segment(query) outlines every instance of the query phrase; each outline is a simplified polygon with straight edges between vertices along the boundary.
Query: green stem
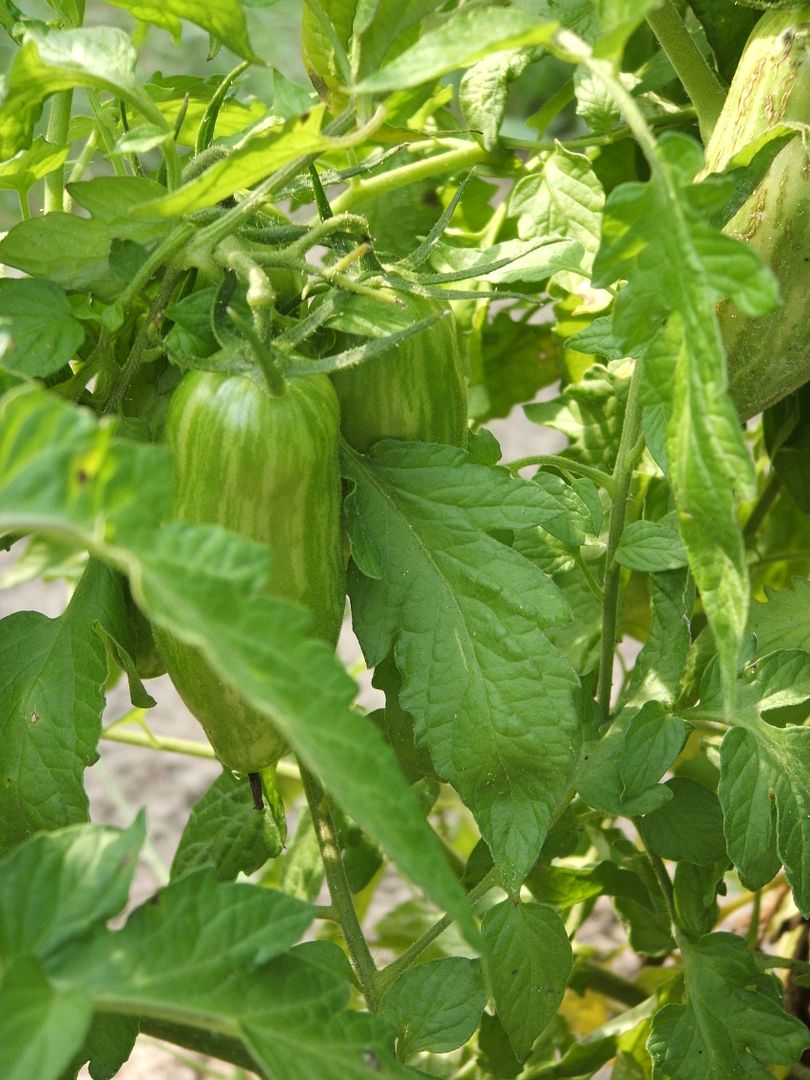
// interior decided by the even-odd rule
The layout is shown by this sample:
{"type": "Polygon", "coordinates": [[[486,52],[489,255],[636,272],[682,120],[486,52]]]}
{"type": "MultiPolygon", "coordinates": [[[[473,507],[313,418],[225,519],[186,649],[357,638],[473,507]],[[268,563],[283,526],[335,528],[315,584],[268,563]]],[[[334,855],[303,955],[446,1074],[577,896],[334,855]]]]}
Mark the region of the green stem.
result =
{"type": "Polygon", "coordinates": [[[208,745],[200,742],[168,736],[155,736],[150,732],[131,730],[121,730],[117,727],[120,721],[102,730],[101,738],[108,741],[145,748],[170,752],[210,760],[216,759],[213,749],[208,745]]]}
{"type": "MultiPolygon", "coordinates": [[[[143,177],[145,174],[136,153],[131,152],[123,155],[128,162],[133,173],[138,176],[143,177]]],[[[128,133],[130,129],[128,119],[125,102],[122,98],[119,102],[119,116],[123,132],[128,133]]]]}
{"type": "Polygon", "coordinates": [[[287,389],[287,381],[269,346],[264,343],[250,324],[234,309],[229,306],[227,313],[229,317],[239,329],[249,344],[255,359],[261,369],[267,389],[272,397],[282,397],[287,389]]]}
{"type": "Polygon", "coordinates": [[[31,218],[31,212],[29,207],[27,194],[21,190],[17,191],[21,216],[22,220],[27,220],[31,218]]]}
{"type": "Polygon", "coordinates": [[[728,729],[727,725],[720,722],[689,716],[689,724],[699,731],[711,736],[718,735],[724,735],[728,729]]]}
{"type": "Polygon", "coordinates": [[[333,906],[331,905],[313,905],[314,917],[322,920],[326,920],[334,922],[339,922],[338,916],[333,906]]]}
{"type": "Polygon", "coordinates": [[[88,137],[68,176],[68,184],[81,180],[97,148],[98,136],[98,131],[94,128],[88,137]]]}
{"type": "Polygon", "coordinates": [[[116,142],[116,131],[112,129],[105,116],[98,91],[87,88],[87,97],[93,111],[102,148],[110,165],[117,176],[126,176],[127,172],[119,155],[112,153],[116,142]]]}
{"type": "Polygon", "coordinates": [[[358,919],[342,860],[328,801],[316,780],[303,766],[299,765],[303,785],[321,855],[332,904],[343,932],[355,972],[370,1011],[377,1012],[379,999],[376,984],[377,970],[358,919]]]}
{"type": "Polygon", "coordinates": [[[477,144],[471,142],[459,148],[404,165],[367,180],[358,182],[333,201],[332,210],[336,214],[369,202],[407,185],[422,180],[472,167],[488,159],[489,153],[477,144]]]}
{"type": "MultiPolygon", "coordinates": [[[[245,223],[264,203],[270,196],[281,189],[303,169],[316,160],[320,153],[312,153],[301,157],[280,168],[250,192],[243,200],[220,216],[217,220],[199,231],[194,245],[204,252],[211,251],[224,239],[245,223]]],[[[337,139],[350,128],[353,118],[351,110],[347,109],[328,125],[324,133],[337,139]]],[[[380,124],[385,114],[378,111],[369,123],[348,137],[348,142],[360,141],[380,124]]]]}
{"type": "Polygon", "coordinates": [[[575,98],[575,91],[573,77],[564,83],[547,99],[538,111],[528,118],[527,125],[542,135],[556,116],[575,98]]]}
{"type": "MultiPolygon", "coordinates": [[[[401,974],[412,966],[422,954],[454,921],[452,915],[445,915],[431,927],[399,957],[377,973],[376,983],[380,998],[401,974]]],[[[498,886],[500,879],[497,871],[494,867],[485,876],[479,884],[469,892],[467,899],[471,907],[492,888],[498,886]]]]}
{"type": "Polygon", "coordinates": [[[122,307],[126,307],[139,298],[148,283],[158,270],[183,248],[188,241],[194,234],[195,230],[193,225],[185,222],[174,227],[167,238],[152,253],[143,264],[130,283],[119,296],[117,301],[122,307]]]}
{"type": "Polygon", "coordinates": [[[142,1016],[140,1022],[140,1031],[144,1034],[185,1048],[247,1069],[255,1073],[258,1067],[240,1040],[202,1027],[198,1028],[153,1017],[142,1016]]]}
{"type": "Polygon", "coordinates": [[[649,12],[646,17],[649,25],[665,52],[697,112],[698,122],[704,142],[708,141],[724,104],[726,93],[718,77],[702,54],[678,10],[670,0],[665,0],[663,6],[649,12]]]}
{"type": "Polygon", "coordinates": [[[662,892],[671,924],[677,940],[678,940],[678,929],[672,881],[660,856],[648,849],[646,854],[662,892]]]}
{"type": "Polygon", "coordinates": [[[629,389],[622,432],[613,476],[614,494],[610,517],[603,589],[602,637],[601,642],[597,699],[605,721],[609,715],[612,689],[613,659],[617,635],[619,612],[621,569],[615,558],[624,527],[634,468],[643,445],[641,433],[642,408],[639,398],[643,367],[642,362],[637,359],[629,389]]]}
{"type": "Polygon", "coordinates": [[[781,562],[805,562],[810,561],[810,550],[801,550],[792,552],[782,552],[753,561],[749,565],[749,571],[753,574],[766,566],[781,562]]]}
{"type": "MultiPolygon", "coordinates": [[[[748,891],[741,894],[719,909],[717,924],[724,922],[730,915],[754,902],[756,893],[748,891]]],[[[780,873],[768,883],[757,891],[761,897],[777,888],[784,889],[786,885],[784,875],[780,873]]]]}
{"type": "Polygon", "coordinates": [[[522,468],[534,465],[545,465],[552,466],[564,472],[576,474],[587,478],[613,495],[615,491],[615,484],[614,477],[603,471],[560,455],[531,455],[509,463],[508,467],[511,472],[516,472],[522,468]]]}
{"type": "Polygon", "coordinates": [[[602,604],[604,600],[604,594],[595,577],[580,553],[578,549],[574,557],[578,567],[582,573],[590,590],[599,603],[602,604]]]}
{"type": "MultiPolygon", "coordinates": [[[[366,219],[358,215],[349,213],[342,213],[338,215],[330,215],[325,219],[312,226],[300,239],[291,244],[287,250],[292,254],[302,256],[313,247],[320,244],[329,237],[339,232],[358,233],[362,236],[368,233],[368,223],[366,219]]],[[[345,244],[344,249],[341,253],[345,253],[345,244]]]]}
{"type": "MultiPolygon", "coordinates": [[[[67,143],[72,105],[72,90],[65,90],[52,95],[46,139],[56,147],[62,147],[67,143]]],[[[64,210],[64,163],[45,176],[44,213],[64,210]]]]}
{"type": "Polygon", "coordinates": [[[198,1058],[177,1048],[168,1046],[165,1042],[148,1035],[146,1037],[147,1042],[162,1051],[176,1067],[184,1067],[190,1071],[192,1075],[200,1080],[244,1080],[245,1076],[244,1069],[238,1065],[235,1071],[217,1069],[208,1061],[202,1061],[198,1058]]]}
{"type": "Polygon", "coordinates": [[[762,889],[757,889],[753,895],[753,900],[749,923],[746,934],[746,942],[750,949],[755,950],[758,948],[760,928],[759,924],[761,911],[762,893],[762,889]]]}
{"type": "Polygon", "coordinates": [[[291,256],[286,252],[252,250],[251,254],[258,264],[274,267],[284,267],[298,271],[305,275],[316,277],[343,290],[374,299],[379,302],[389,303],[393,306],[400,305],[397,297],[381,291],[378,285],[374,287],[366,285],[347,275],[340,273],[336,267],[322,267],[309,263],[304,259],[291,256]]]}
{"type": "Polygon", "coordinates": [[[575,967],[576,981],[585,983],[587,987],[606,997],[630,1007],[634,1007],[647,999],[647,993],[634,983],[588,960],[577,958],[575,967]]]}
{"type": "Polygon", "coordinates": [[[742,530],[743,537],[747,540],[751,538],[756,534],[781,491],[781,480],[776,472],[772,472],[749,515],[742,530]]]}
{"type": "MultiPolygon", "coordinates": [[[[570,31],[562,30],[557,32],[551,44],[555,47],[555,52],[567,61],[580,64],[603,81],[618,107],[624,115],[629,132],[638,143],[653,173],[661,174],[666,182],[667,174],[660,166],[656,141],[651,127],[641,110],[638,102],[615,74],[610,61],[596,57],[586,42],[570,31]]],[[[670,183],[667,190],[671,194],[672,188],[670,183]]]]}
{"type": "Polygon", "coordinates": [[[122,404],[128,388],[140,369],[145,354],[149,349],[152,337],[157,331],[160,321],[183,271],[178,268],[169,267],[166,272],[147,314],[137,334],[129,354],[113,383],[109,394],[103,406],[104,413],[114,414],[122,404]]]}
{"type": "MultiPolygon", "coordinates": [[[[209,744],[165,735],[157,736],[139,720],[138,714],[142,714],[143,710],[137,709],[102,729],[101,737],[103,740],[141,748],[172,753],[209,760],[217,760],[214,752],[209,744]],[[130,730],[124,726],[140,723],[140,729],[130,730]]],[[[281,760],[276,764],[276,774],[288,780],[301,780],[298,768],[294,763],[281,760]]]]}

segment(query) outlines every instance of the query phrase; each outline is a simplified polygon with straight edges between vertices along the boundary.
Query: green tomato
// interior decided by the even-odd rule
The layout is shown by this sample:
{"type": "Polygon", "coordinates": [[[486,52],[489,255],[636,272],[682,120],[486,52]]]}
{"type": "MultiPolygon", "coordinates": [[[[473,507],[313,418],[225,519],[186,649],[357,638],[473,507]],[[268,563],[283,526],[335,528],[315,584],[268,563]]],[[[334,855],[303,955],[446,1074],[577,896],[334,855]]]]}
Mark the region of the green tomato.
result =
{"type": "MultiPolygon", "coordinates": [[[[780,284],[781,302],[772,313],[756,318],[740,314],[730,302],[724,302],[719,309],[721,329],[728,357],[729,388],[742,419],[748,418],[791,393],[810,379],[810,332],[807,297],[810,280],[810,170],[804,141],[798,133],[776,156],[762,181],[723,230],[749,244],[773,270],[780,284]]],[[[719,119],[706,150],[706,166],[709,171],[721,171],[738,151],[778,123],[810,124],[810,4],[767,12],[758,22],[748,40],[719,119]]]]}
{"type": "MultiPolygon", "coordinates": [[[[176,478],[175,518],[183,521],[218,524],[265,545],[274,556],[267,592],[310,609],[317,635],[335,645],[342,621],[345,595],[345,573],[340,516],[341,491],[338,461],[339,410],[335,393],[327,377],[318,375],[292,380],[280,396],[273,396],[262,382],[246,376],[196,372],[185,375],[172,400],[166,421],[165,438],[174,455],[176,478]]],[[[242,773],[254,773],[274,763],[287,748],[267,717],[248,704],[212,670],[199,651],[161,631],[156,631],[160,652],[179,694],[203,727],[221,763],[242,773]]]]}
{"type": "Polygon", "coordinates": [[[430,298],[407,296],[405,300],[409,316],[414,323],[440,311],[445,317],[388,351],[356,367],[336,372],[331,376],[340,404],[342,432],[347,441],[362,453],[380,439],[391,438],[464,446],[467,439],[467,401],[466,386],[460,360],[455,325],[449,308],[430,298]]]}

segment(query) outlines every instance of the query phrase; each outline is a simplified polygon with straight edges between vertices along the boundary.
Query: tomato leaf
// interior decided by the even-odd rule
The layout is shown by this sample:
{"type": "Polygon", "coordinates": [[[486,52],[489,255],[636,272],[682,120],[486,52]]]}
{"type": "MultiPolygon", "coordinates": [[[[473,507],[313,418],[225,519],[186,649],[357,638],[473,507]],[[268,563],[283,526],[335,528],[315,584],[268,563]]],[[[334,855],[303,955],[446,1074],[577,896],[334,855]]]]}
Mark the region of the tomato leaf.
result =
{"type": "Polygon", "coordinates": [[[177,44],[180,40],[180,20],[185,19],[199,26],[238,55],[257,64],[262,64],[264,60],[253,51],[249,41],[244,13],[236,0],[209,0],[203,5],[190,0],[119,0],[110,0],[114,5],[128,10],[138,20],[158,26],[171,34],[177,44]]]}
{"type": "Polygon", "coordinates": [[[0,159],[5,160],[31,145],[32,134],[45,100],[53,93],[78,87],[106,90],[138,110],[152,123],[166,129],[162,116],[135,77],[136,53],[129,35],[117,28],[99,27],[90,29],[54,30],[29,23],[26,27],[23,45],[15,55],[0,100],[0,159]]]}
{"type": "Polygon", "coordinates": [[[743,312],[762,314],[775,304],[778,293],[774,277],[752,250],[710,228],[701,218],[688,186],[701,162],[700,148],[683,136],[670,134],[659,141],[661,156],[649,184],[627,183],[613,189],[605,207],[602,244],[594,265],[594,284],[605,285],[625,276],[628,282],[615,301],[613,330],[630,356],[657,349],[656,367],[668,369],[671,394],[668,444],[669,471],[676,501],[682,538],[720,653],[723,678],[730,706],[738,656],[747,617],[750,587],[737,513],[737,495],[751,492],[753,472],[733,405],[727,391],[725,365],[714,313],[715,299],[730,296],[743,312]]]}
{"type": "Polygon", "coordinates": [[[398,1053],[403,1060],[421,1051],[444,1054],[464,1045],[477,1028],[487,1000],[481,962],[460,957],[447,957],[416,965],[400,975],[382,998],[379,1014],[392,1023],[399,1032],[398,1053]]]}
{"type": "Polygon", "coordinates": [[[516,1056],[521,1061],[527,1058],[536,1039],[551,1020],[559,1007],[573,964],[573,955],[564,924],[555,910],[548,905],[533,903],[515,903],[507,899],[486,912],[482,925],[486,960],[491,980],[497,1013],[508,1035],[516,1056]]]}
{"type": "Polygon", "coordinates": [[[64,614],[55,620],[33,611],[13,614],[0,623],[0,736],[4,749],[0,788],[0,851],[40,829],[51,829],[88,820],[88,803],[83,784],[83,770],[96,761],[108,667],[107,651],[99,627],[114,637],[120,621],[127,619],[119,580],[101,563],[91,560],[64,614]]]}
{"type": "Polygon", "coordinates": [[[578,738],[574,672],[540,630],[567,619],[567,607],[553,583],[523,557],[489,536],[488,530],[526,527],[534,522],[556,532],[566,509],[558,494],[473,462],[455,448],[392,442],[377,444],[368,458],[346,457],[346,472],[355,489],[349,503],[349,533],[375,552],[377,577],[364,576],[365,563],[349,571],[355,626],[369,665],[379,664],[393,647],[403,677],[402,706],[414,716],[417,743],[428,747],[437,772],[454,784],[473,812],[500,868],[514,888],[533,864],[570,781],[578,738]],[[500,630],[493,640],[493,619],[500,630]]]}
{"type": "Polygon", "coordinates": [[[11,961],[0,986],[0,1068],[5,1080],[29,1080],[32,1076],[46,1080],[56,1080],[81,1044],[91,1020],[92,1004],[90,996],[84,991],[58,989],[51,984],[36,961],[27,957],[11,961]]]}
{"type": "Polygon", "coordinates": [[[58,370],[71,359],[84,340],[84,330],[80,322],[74,318],[68,298],[59,286],[47,281],[13,279],[0,281],[0,366],[22,375],[34,377],[46,376],[58,370]]]}
{"type": "Polygon", "coordinates": [[[268,810],[257,813],[248,782],[237,780],[229,770],[224,770],[194,807],[182,834],[171,865],[171,877],[175,878],[205,866],[212,866],[220,881],[235,880],[239,873],[251,874],[279,852],[279,835],[268,810]]]}
{"type": "MultiPolygon", "coordinates": [[[[768,711],[810,700],[810,654],[795,649],[774,652],[747,666],[739,683],[732,727],[726,734],[721,745],[719,790],[729,854],[747,887],[758,888],[770,880],[778,867],[772,852],[774,838],[779,860],[783,863],[798,907],[803,913],[810,912],[810,729],[791,725],[779,728],[768,722],[768,711]],[[776,818],[774,827],[772,799],[775,803],[776,818]]],[[[705,677],[699,705],[685,714],[721,720],[722,712],[717,674],[711,668],[705,677]]]]}
{"type": "Polygon", "coordinates": [[[694,944],[682,943],[686,985],[686,1004],[668,1004],[655,1014],[647,1046],[653,1059],[653,1080],[725,1080],[732,1076],[763,1080],[772,1075],[766,1065],[791,1064],[808,1044],[808,1031],[799,1019],[784,1014],[783,989],[777,978],[758,971],[752,954],[742,939],[726,932],[706,935],[694,944]]]}
{"type": "Polygon", "coordinates": [[[437,27],[424,33],[416,43],[383,68],[361,80],[354,88],[355,92],[365,93],[414,87],[458,68],[468,66],[497,50],[542,44],[549,40],[555,27],[553,23],[539,23],[532,14],[516,9],[497,9],[479,8],[454,12],[437,27]]]}
{"type": "Polygon", "coordinates": [[[142,816],[126,831],[96,826],[76,826],[37,836],[18,846],[0,861],[0,944],[4,957],[29,955],[47,960],[69,942],[82,938],[95,927],[118,914],[126,903],[139,852],[146,836],[142,816]]]}

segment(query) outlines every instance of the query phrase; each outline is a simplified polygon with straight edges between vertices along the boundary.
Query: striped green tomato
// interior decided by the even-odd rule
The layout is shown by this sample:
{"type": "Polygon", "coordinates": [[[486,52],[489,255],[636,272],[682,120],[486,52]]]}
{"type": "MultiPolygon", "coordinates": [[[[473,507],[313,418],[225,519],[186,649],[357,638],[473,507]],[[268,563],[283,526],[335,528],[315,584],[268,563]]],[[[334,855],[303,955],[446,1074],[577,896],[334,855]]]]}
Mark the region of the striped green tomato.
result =
{"type": "MultiPolygon", "coordinates": [[[[287,382],[284,392],[274,397],[263,383],[248,376],[195,372],[186,375],[173,396],[166,422],[166,440],[174,455],[176,478],[175,518],[189,522],[218,524],[265,545],[274,556],[267,592],[307,607],[314,617],[314,632],[334,645],[343,619],[345,576],[340,518],[341,490],[338,463],[339,410],[335,394],[327,376],[314,375],[287,382]]],[[[254,773],[274,763],[286,748],[266,717],[247,704],[234,689],[223,683],[196,649],[158,631],[158,645],[179,694],[205,730],[221,763],[239,772],[254,773]]]]}
{"type": "Polygon", "coordinates": [[[410,295],[404,298],[409,318],[416,323],[439,311],[444,317],[388,351],[363,364],[336,372],[331,376],[340,402],[342,432],[347,441],[357,450],[364,452],[376,442],[386,438],[413,440],[463,446],[467,437],[467,405],[466,386],[460,360],[455,325],[449,308],[437,300],[410,295]]]}
{"type": "Polygon", "coordinates": [[[729,388],[742,418],[750,417],[810,380],[810,332],[807,297],[810,285],[810,158],[801,129],[810,123],[810,5],[804,4],[767,12],[758,22],[748,40],[719,119],[706,150],[706,165],[710,171],[721,171],[738,151],[778,123],[797,125],[797,134],[776,156],[763,180],[728,224],[724,231],[747,242],[769,265],[779,280],[782,302],[772,313],[758,318],[741,315],[728,301],[719,309],[721,328],[728,356],[729,388]]]}

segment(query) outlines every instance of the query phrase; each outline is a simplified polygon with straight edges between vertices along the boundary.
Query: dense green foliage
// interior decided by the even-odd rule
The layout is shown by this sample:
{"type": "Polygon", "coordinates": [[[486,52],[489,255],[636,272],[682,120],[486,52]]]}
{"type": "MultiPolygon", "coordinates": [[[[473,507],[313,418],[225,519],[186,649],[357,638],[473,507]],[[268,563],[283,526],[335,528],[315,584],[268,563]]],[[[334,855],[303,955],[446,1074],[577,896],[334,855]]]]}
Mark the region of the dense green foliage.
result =
{"type": "Polygon", "coordinates": [[[211,1074],[248,1069],[272,1080],[507,1080],[722,1080],[806,1075],[810,826],[808,196],[809,6],[720,0],[214,0],[0,1],[0,216],[0,530],[8,555],[0,585],[64,578],[71,598],[58,616],[18,610],[0,622],[0,1078],[14,1080],[113,1077],[142,1033],[219,1059],[211,1074]],[[142,813],[127,829],[92,821],[84,775],[116,740],[135,754],[218,758],[224,769],[178,828],[168,883],[140,907],[130,900],[133,878],[153,852],[142,813]],[[149,717],[164,666],[209,740],[179,741],[149,717]],[[348,612],[377,696],[363,693],[333,649],[348,612]],[[105,716],[107,692],[123,676],[133,711],[105,716]],[[513,451],[513,420],[529,431],[513,451]]]}

